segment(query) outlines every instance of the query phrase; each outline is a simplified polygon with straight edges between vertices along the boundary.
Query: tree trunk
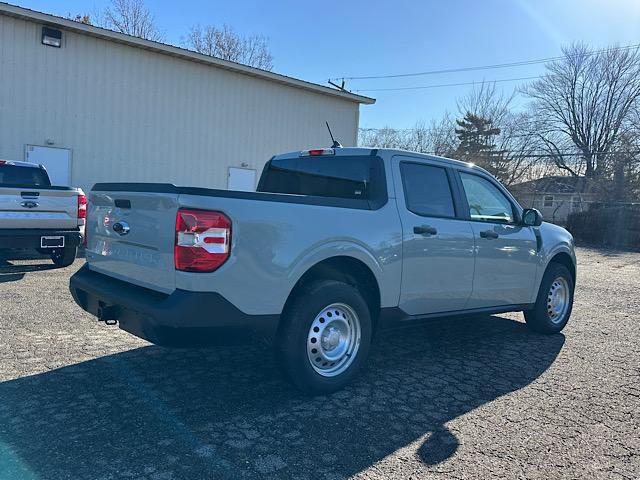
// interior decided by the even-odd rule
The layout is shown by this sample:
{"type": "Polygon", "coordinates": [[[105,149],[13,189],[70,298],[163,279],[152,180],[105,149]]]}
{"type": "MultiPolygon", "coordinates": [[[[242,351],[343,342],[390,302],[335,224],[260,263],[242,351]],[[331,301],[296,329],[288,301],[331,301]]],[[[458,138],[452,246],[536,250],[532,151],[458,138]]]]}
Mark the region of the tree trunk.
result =
{"type": "Polygon", "coordinates": [[[593,155],[589,154],[590,155],[585,155],[586,167],[585,173],[585,177],[590,178],[592,178],[596,176],[596,172],[594,166],[594,160],[593,155]]]}
{"type": "Polygon", "coordinates": [[[625,181],[624,162],[619,157],[614,160],[616,161],[614,169],[614,201],[619,202],[623,202],[626,200],[625,189],[625,181]]]}

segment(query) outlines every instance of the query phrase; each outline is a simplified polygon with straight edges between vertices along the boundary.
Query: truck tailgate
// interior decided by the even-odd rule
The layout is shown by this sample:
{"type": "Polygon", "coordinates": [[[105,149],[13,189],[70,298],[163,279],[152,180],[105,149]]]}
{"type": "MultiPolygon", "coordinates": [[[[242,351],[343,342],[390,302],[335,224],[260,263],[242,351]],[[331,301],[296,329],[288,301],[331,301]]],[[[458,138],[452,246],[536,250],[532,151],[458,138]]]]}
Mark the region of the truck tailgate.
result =
{"type": "Polygon", "coordinates": [[[90,269],[131,283],[165,293],[171,293],[175,288],[174,254],[175,221],[178,204],[178,195],[169,193],[110,191],[92,191],[89,197],[87,223],[87,259],[90,269]]]}
{"type": "Polygon", "coordinates": [[[77,214],[78,210],[77,191],[73,189],[59,188],[0,187],[0,226],[4,229],[74,229],[78,227],[77,214]]]}

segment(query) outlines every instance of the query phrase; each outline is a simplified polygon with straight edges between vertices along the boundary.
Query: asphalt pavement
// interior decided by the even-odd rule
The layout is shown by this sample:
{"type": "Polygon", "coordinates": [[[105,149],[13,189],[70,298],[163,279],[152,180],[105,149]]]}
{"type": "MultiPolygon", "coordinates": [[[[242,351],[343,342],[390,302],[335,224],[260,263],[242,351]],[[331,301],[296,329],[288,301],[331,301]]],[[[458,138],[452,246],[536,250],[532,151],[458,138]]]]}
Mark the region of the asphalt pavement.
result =
{"type": "Polygon", "coordinates": [[[0,261],[0,479],[232,479],[255,478],[338,479],[433,478],[437,479],[532,478],[640,479],[640,254],[579,249],[576,302],[571,320],[562,334],[546,336],[529,332],[519,314],[444,321],[378,335],[366,372],[349,388],[329,396],[311,397],[301,394],[281,378],[269,346],[261,342],[207,349],[168,349],[155,346],[95,320],[76,307],[67,289],[69,276],[83,264],[82,258],[67,269],[56,269],[46,260],[0,261]]]}

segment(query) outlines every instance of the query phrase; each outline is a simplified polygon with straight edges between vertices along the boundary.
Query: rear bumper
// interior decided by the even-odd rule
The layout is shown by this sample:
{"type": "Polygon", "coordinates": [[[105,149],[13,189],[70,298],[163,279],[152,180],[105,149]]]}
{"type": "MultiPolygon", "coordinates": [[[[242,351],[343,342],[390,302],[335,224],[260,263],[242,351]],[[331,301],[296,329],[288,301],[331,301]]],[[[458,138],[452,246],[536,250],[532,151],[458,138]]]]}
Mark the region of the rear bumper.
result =
{"type": "Polygon", "coordinates": [[[80,245],[82,238],[79,229],[71,230],[30,229],[0,229],[0,248],[40,248],[41,244],[40,241],[42,236],[64,236],[65,240],[65,246],[76,246],[80,245]]]}
{"type": "Polygon", "coordinates": [[[245,314],[219,294],[211,292],[192,292],[178,289],[168,295],[135,285],[92,271],[85,265],[70,278],[70,290],[74,299],[79,306],[100,320],[117,320],[121,329],[156,344],[168,346],[185,346],[208,345],[236,343],[254,335],[271,336],[276,332],[279,315],[249,315],[245,314]]]}

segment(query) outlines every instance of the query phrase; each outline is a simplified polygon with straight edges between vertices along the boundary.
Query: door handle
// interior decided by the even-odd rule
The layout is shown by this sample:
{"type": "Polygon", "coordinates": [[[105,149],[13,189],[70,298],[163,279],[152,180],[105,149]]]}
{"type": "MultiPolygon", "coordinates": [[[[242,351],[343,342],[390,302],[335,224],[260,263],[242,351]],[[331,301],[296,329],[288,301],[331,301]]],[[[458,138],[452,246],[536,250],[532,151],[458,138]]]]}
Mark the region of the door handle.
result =
{"type": "Polygon", "coordinates": [[[416,234],[427,235],[435,235],[437,234],[437,230],[435,227],[427,226],[415,226],[412,231],[416,234]]]}
{"type": "Polygon", "coordinates": [[[484,231],[481,231],[480,233],[480,237],[483,238],[491,239],[495,239],[499,237],[498,233],[492,230],[488,230],[484,231]]]}

